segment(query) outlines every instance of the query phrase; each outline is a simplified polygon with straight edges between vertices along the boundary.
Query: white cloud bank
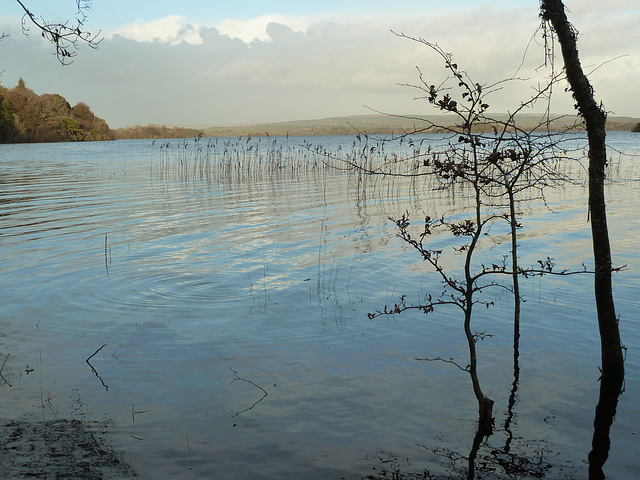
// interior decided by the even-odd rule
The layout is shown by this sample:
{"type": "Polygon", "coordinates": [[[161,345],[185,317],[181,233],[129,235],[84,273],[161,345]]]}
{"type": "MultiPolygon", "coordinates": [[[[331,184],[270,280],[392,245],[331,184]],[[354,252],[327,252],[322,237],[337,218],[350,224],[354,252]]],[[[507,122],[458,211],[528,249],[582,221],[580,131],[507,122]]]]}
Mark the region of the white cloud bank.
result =
{"type": "Polygon", "coordinates": [[[139,42],[149,42],[158,41],[174,45],[183,42],[194,45],[202,44],[203,41],[199,33],[201,27],[196,25],[186,24],[182,16],[176,15],[172,15],[167,17],[148,22],[137,21],[128,25],[119,28],[108,34],[106,38],[111,38],[116,35],[139,42]]]}
{"type": "MultiPolygon", "coordinates": [[[[183,16],[171,15],[166,17],[148,22],[143,22],[139,20],[116,29],[107,34],[107,38],[111,39],[115,35],[140,42],[152,42],[157,41],[174,45],[182,42],[193,45],[199,45],[203,43],[200,33],[204,26],[188,23],[183,16]]],[[[269,25],[274,24],[285,25],[294,31],[304,33],[312,22],[311,20],[299,17],[291,17],[283,15],[270,14],[244,20],[229,18],[212,26],[222,35],[234,39],[239,39],[248,44],[256,41],[267,42],[271,40],[269,33],[269,25]]]]}
{"type": "Polygon", "coordinates": [[[272,14],[274,15],[264,15],[251,19],[246,20],[232,19],[227,19],[219,23],[214,25],[220,34],[233,38],[238,38],[248,44],[256,40],[264,42],[272,40],[268,32],[270,24],[278,24],[285,25],[294,31],[305,33],[312,20],[306,19],[272,14]]]}

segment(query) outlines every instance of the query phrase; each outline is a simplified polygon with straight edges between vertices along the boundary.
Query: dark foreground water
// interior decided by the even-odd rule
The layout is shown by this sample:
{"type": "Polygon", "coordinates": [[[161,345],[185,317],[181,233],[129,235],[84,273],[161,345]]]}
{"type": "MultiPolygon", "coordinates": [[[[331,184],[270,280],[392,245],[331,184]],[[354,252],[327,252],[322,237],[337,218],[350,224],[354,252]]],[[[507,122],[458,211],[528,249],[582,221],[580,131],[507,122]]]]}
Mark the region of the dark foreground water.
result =
{"type": "MultiPolygon", "coordinates": [[[[407,209],[420,219],[424,213],[450,214],[466,202],[430,182],[362,177],[328,168],[302,145],[307,140],[339,152],[353,145],[350,137],[293,138],[216,141],[217,158],[204,156],[212,147],[146,141],[0,146],[0,362],[6,382],[0,385],[1,418],[109,420],[110,441],[141,478],[273,479],[278,478],[349,479],[425,471],[444,476],[463,470],[475,434],[477,410],[468,375],[449,363],[416,361],[415,357],[439,357],[468,362],[459,311],[444,308],[428,316],[415,312],[369,320],[367,314],[407,296],[441,291],[438,276],[398,239],[388,216],[397,217],[407,209]]],[[[496,305],[476,312],[473,329],[490,335],[478,343],[480,376],[485,393],[495,400],[496,433],[479,449],[479,459],[491,478],[585,478],[599,388],[599,342],[590,275],[523,279],[523,304],[518,381],[515,386],[511,296],[499,288],[486,297],[496,305]]],[[[608,197],[614,264],[628,266],[613,279],[626,357],[626,382],[611,432],[612,447],[605,471],[618,480],[640,477],[640,361],[639,308],[640,160],[615,153],[608,197]]],[[[521,250],[523,265],[549,256],[566,268],[590,265],[590,236],[584,187],[578,185],[548,192],[546,205],[539,200],[524,208],[521,250]]],[[[640,135],[611,133],[609,142],[621,152],[639,154],[640,135]]],[[[508,254],[508,247],[489,239],[481,246],[487,259],[508,254]]],[[[434,239],[450,252],[450,237],[443,235],[434,239]]],[[[454,267],[461,257],[447,260],[454,267]]]]}

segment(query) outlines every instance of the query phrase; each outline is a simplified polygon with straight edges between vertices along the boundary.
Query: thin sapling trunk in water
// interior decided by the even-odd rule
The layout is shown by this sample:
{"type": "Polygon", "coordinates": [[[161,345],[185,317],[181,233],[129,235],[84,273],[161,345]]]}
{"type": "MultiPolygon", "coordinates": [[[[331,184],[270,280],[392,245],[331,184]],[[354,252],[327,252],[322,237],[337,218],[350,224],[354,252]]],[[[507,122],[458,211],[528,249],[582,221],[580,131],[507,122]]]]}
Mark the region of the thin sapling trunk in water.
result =
{"type": "Polygon", "coordinates": [[[589,149],[589,212],[591,223],[594,263],[594,286],[598,321],[601,344],[601,374],[600,394],[595,416],[592,449],[589,455],[589,480],[601,480],[605,478],[603,466],[608,457],[610,446],[610,429],[615,415],[618,398],[624,386],[624,358],[612,290],[612,264],[607,222],[604,185],[605,181],[605,168],[607,164],[606,149],[606,114],[602,106],[596,103],[592,86],[583,71],[580,62],[577,47],[577,32],[568,20],[561,0],[543,0],[541,4],[541,15],[543,20],[551,25],[561,47],[566,75],[578,110],[586,125],[589,149]]]}
{"type": "Polygon", "coordinates": [[[464,122],[469,125],[467,135],[471,138],[472,144],[471,153],[473,161],[473,169],[475,173],[475,179],[472,183],[475,196],[475,217],[476,227],[466,254],[464,267],[466,288],[465,289],[465,312],[464,329],[468,344],[470,359],[469,371],[471,376],[474,393],[478,402],[479,410],[479,418],[478,435],[489,436],[493,431],[493,401],[484,395],[480,385],[477,370],[476,338],[471,330],[471,322],[476,278],[471,274],[471,262],[479,239],[482,233],[483,224],[481,192],[478,175],[478,156],[477,147],[471,135],[471,122],[464,122]]]}
{"type": "Polygon", "coordinates": [[[568,81],[579,112],[586,124],[589,149],[589,213],[591,225],[595,273],[594,278],[594,287],[601,344],[602,368],[602,375],[624,376],[624,361],[612,290],[612,262],[607,223],[604,186],[606,161],[606,114],[601,105],[596,104],[592,87],[581,66],[577,48],[577,36],[576,31],[567,19],[562,1],[558,0],[543,0],[541,4],[541,15],[544,21],[550,23],[561,47],[567,81],[568,81]]]}

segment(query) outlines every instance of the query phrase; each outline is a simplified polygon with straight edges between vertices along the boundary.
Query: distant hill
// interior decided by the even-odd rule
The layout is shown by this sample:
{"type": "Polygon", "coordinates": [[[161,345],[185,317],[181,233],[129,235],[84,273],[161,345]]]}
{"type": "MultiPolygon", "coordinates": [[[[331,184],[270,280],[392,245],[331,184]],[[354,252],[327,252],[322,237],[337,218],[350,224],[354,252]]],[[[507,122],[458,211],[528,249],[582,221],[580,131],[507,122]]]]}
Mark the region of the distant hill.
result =
{"type": "Polygon", "coordinates": [[[47,94],[39,95],[27,87],[21,77],[17,86],[11,89],[0,86],[0,143],[45,142],[70,141],[111,140],[115,138],[112,131],[104,120],[94,115],[89,107],[81,102],[72,107],[65,98],[57,94],[47,94]]]}
{"type": "MultiPolygon", "coordinates": [[[[438,125],[444,127],[454,126],[456,122],[456,117],[449,115],[409,115],[403,116],[376,114],[340,117],[331,117],[322,119],[227,126],[213,126],[203,130],[204,136],[219,137],[253,136],[342,135],[352,135],[359,134],[380,135],[399,134],[426,129],[430,132],[444,131],[444,128],[428,128],[432,125],[438,125]]],[[[607,124],[608,130],[631,130],[640,122],[639,118],[623,117],[609,117],[607,124]]],[[[542,116],[533,114],[522,114],[517,117],[519,126],[530,130],[540,123],[542,116]]],[[[561,130],[580,123],[578,117],[574,116],[559,117],[551,123],[551,128],[555,130],[561,130]]],[[[507,114],[496,115],[495,119],[499,121],[507,119],[507,114]]],[[[485,125],[484,129],[491,130],[491,125],[485,125]]]]}

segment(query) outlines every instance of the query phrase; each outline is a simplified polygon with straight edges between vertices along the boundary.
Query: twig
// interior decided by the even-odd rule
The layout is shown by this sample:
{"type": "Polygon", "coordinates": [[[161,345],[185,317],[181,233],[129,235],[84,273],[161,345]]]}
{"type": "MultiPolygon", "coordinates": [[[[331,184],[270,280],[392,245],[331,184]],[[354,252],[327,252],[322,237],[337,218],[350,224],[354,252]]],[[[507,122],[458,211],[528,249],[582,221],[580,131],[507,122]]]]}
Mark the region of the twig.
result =
{"type": "Polygon", "coordinates": [[[109,276],[109,260],[110,248],[108,245],[108,234],[105,234],[104,251],[105,263],[105,267],[107,276],[109,276]]]}
{"type": "Polygon", "coordinates": [[[97,371],[90,362],[89,360],[95,356],[98,352],[104,348],[108,344],[104,344],[99,348],[89,357],[85,360],[86,362],[90,367],[92,371],[101,382],[104,387],[105,387],[106,391],[108,391],[108,387],[104,382],[100,375],[99,375],[97,371]]]}
{"type": "Polygon", "coordinates": [[[469,371],[469,364],[465,367],[464,367],[455,361],[451,358],[447,359],[444,359],[440,357],[430,358],[429,357],[425,358],[419,358],[415,357],[416,360],[423,361],[441,361],[447,363],[453,364],[461,370],[468,373],[469,371]]]}
{"type": "Polygon", "coordinates": [[[188,453],[191,453],[190,445],[189,440],[189,424],[187,419],[187,431],[186,440],[188,451],[188,453]]]}
{"type": "Polygon", "coordinates": [[[243,378],[238,375],[237,371],[230,367],[231,371],[233,372],[235,377],[230,383],[231,384],[237,380],[245,382],[250,384],[257,388],[263,392],[263,396],[255,402],[249,407],[245,409],[240,411],[236,411],[232,410],[234,414],[233,416],[237,416],[254,408],[256,405],[264,400],[268,394],[268,392],[258,385],[252,381],[243,378]]]}
{"type": "Polygon", "coordinates": [[[12,386],[7,380],[2,373],[2,369],[3,370],[7,360],[9,358],[9,354],[7,354],[0,368],[0,377],[9,387],[13,387],[12,386]]]}

